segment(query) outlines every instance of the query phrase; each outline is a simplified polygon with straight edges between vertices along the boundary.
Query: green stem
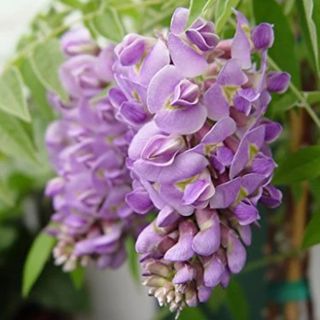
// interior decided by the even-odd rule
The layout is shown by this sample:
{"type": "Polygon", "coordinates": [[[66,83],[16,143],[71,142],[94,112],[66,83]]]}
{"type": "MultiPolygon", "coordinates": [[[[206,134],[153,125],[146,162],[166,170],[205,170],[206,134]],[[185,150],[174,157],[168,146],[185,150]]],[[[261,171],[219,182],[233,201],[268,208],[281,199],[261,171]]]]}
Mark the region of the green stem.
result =
{"type": "MultiPolygon", "coordinates": [[[[308,113],[309,115],[313,120],[319,129],[320,129],[320,120],[317,115],[308,102],[306,98],[303,93],[301,93],[299,89],[291,82],[290,83],[289,87],[292,92],[297,98],[300,102],[300,106],[304,108],[308,113]]],[[[281,70],[271,57],[268,57],[268,61],[271,67],[276,70],[278,71],[282,71],[281,70]]]]}
{"type": "Polygon", "coordinates": [[[280,253],[265,257],[264,258],[253,261],[247,264],[246,268],[241,272],[243,273],[247,273],[266,267],[270,265],[279,263],[285,261],[286,259],[298,256],[303,252],[299,250],[295,250],[287,253],[280,253]]]}

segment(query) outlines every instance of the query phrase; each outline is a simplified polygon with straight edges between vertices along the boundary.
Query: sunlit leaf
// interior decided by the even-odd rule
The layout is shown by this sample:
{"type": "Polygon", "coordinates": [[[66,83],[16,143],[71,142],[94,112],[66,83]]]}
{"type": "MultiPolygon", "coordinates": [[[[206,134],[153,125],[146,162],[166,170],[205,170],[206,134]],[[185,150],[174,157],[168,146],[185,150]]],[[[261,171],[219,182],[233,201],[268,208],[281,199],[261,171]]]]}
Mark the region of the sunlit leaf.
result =
{"type": "Polygon", "coordinates": [[[128,257],[128,261],[129,269],[134,280],[138,282],[139,282],[139,275],[140,275],[139,271],[139,267],[138,258],[137,254],[135,250],[135,242],[133,238],[129,237],[126,240],[125,244],[128,257]]]}
{"type": "Polygon", "coordinates": [[[315,9],[314,0],[297,0],[298,7],[298,11],[300,15],[302,23],[301,25],[308,45],[312,54],[315,66],[318,73],[320,73],[319,62],[319,40],[320,40],[317,29],[313,14],[315,9]]]}
{"type": "Polygon", "coordinates": [[[314,245],[320,244],[320,214],[318,213],[314,213],[316,214],[313,214],[312,218],[307,227],[304,235],[303,246],[303,248],[308,248],[314,245]]]}
{"type": "Polygon", "coordinates": [[[202,12],[208,1],[206,0],[191,0],[189,6],[189,11],[188,26],[190,26],[200,15],[201,17],[202,12]]]}
{"type": "Polygon", "coordinates": [[[222,31],[226,23],[230,17],[232,13],[232,9],[236,7],[238,4],[240,0],[222,0],[218,1],[217,7],[219,11],[217,18],[215,23],[216,31],[218,34],[222,31]],[[221,3],[222,1],[222,5],[221,3]]]}
{"type": "Polygon", "coordinates": [[[82,9],[84,5],[83,2],[82,2],[78,0],[60,0],[58,1],[66,5],[76,9],[82,9]]]}
{"type": "Polygon", "coordinates": [[[181,313],[179,317],[180,320],[207,320],[207,318],[203,313],[200,308],[185,308],[181,313]]]}
{"type": "Polygon", "coordinates": [[[59,76],[58,71],[61,65],[64,61],[64,57],[60,49],[60,45],[59,40],[55,39],[51,39],[38,45],[35,49],[31,57],[31,63],[35,73],[47,90],[52,91],[59,95],[62,100],[66,101],[69,97],[63,88],[59,76]]]}
{"type": "Polygon", "coordinates": [[[49,257],[55,242],[54,238],[44,233],[40,233],[34,241],[30,250],[26,261],[24,266],[23,279],[23,287],[22,291],[24,298],[28,295],[31,289],[38,278],[44,267],[49,257]]]}
{"type": "Polygon", "coordinates": [[[30,62],[30,60],[25,59],[21,64],[19,69],[22,75],[24,82],[29,89],[31,96],[30,98],[35,105],[37,111],[40,117],[48,122],[53,120],[54,116],[53,115],[53,108],[49,105],[47,95],[47,90],[39,80],[35,74],[30,62]]]}
{"type": "Polygon", "coordinates": [[[19,120],[5,113],[0,111],[0,150],[5,154],[12,157],[20,160],[27,161],[33,164],[38,164],[37,153],[33,142],[29,135],[19,120]]]}
{"type": "Polygon", "coordinates": [[[296,152],[292,154],[287,155],[285,159],[281,162],[280,162],[275,174],[273,181],[276,184],[288,184],[313,178],[315,178],[320,175],[320,146],[312,146],[303,148],[296,152]]]}
{"type": "Polygon", "coordinates": [[[11,226],[0,226],[0,236],[1,234],[0,241],[0,251],[8,249],[14,242],[16,240],[17,236],[17,229],[11,226]]]}
{"type": "MultiPolygon", "coordinates": [[[[13,205],[14,203],[14,197],[15,199],[14,193],[6,183],[0,180],[0,203],[4,205],[9,207],[13,205]]],[[[0,240],[1,238],[1,232],[0,234],[0,240]]]]}
{"type": "Polygon", "coordinates": [[[276,100],[271,102],[270,106],[268,110],[268,113],[274,115],[280,114],[285,112],[293,108],[298,105],[299,101],[297,101],[297,98],[290,92],[287,93],[277,98],[279,99],[276,100]]]}
{"type": "Polygon", "coordinates": [[[119,16],[116,10],[111,7],[104,9],[101,13],[93,18],[91,23],[97,33],[106,38],[112,41],[116,42],[121,41],[124,35],[124,29],[119,16]]]}
{"type": "Polygon", "coordinates": [[[23,94],[23,82],[18,70],[14,67],[11,67],[4,72],[0,77],[0,109],[25,121],[30,122],[31,120],[27,105],[26,100],[23,94]]]}
{"type": "Polygon", "coordinates": [[[75,288],[79,289],[83,286],[85,273],[85,269],[81,267],[79,267],[77,268],[71,272],[70,271],[70,276],[74,286],[75,286],[75,288]]]}

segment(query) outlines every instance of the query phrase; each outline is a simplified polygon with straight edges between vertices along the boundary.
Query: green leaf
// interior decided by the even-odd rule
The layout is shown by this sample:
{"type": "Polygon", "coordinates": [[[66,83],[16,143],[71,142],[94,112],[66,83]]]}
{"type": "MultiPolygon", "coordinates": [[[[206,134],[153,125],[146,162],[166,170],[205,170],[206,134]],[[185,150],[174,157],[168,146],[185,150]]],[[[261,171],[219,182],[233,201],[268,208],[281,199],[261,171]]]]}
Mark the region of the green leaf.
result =
{"type": "Polygon", "coordinates": [[[138,256],[135,250],[135,242],[132,237],[128,237],[126,240],[125,244],[128,257],[128,263],[129,269],[134,280],[138,283],[140,282],[140,273],[139,269],[138,256]]]}
{"type": "Polygon", "coordinates": [[[314,4],[314,0],[297,0],[298,7],[298,11],[300,15],[302,24],[301,23],[302,28],[308,47],[309,47],[313,57],[314,64],[318,73],[320,73],[319,62],[319,46],[318,44],[320,39],[317,33],[317,28],[315,22],[313,18],[313,14],[315,9],[314,4]]]}
{"type": "Polygon", "coordinates": [[[98,15],[93,18],[91,24],[94,28],[98,34],[112,41],[117,42],[121,41],[125,34],[124,29],[117,11],[114,8],[110,7],[105,9],[98,15]]]}
{"type": "Polygon", "coordinates": [[[294,37],[289,24],[288,19],[283,12],[281,6],[274,0],[253,0],[254,15],[257,23],[268,22],[274,25],[275,39],[273,47],[269,50],[269,54],[275,62],[282,70],[290,73],[292,77],[292,81],[296,86],[300,87],[299,63],[295,53],[295,44],[294,37]],[[288,57],[288,52],[290,52],[290,60],[288,57]]]}
{"type": "Polygon", "coordinates": [[[49,40],[38,45],[31,56],[31,64],[34,71],[38,78],[47,90],[52,91],[59,95],[63,101],[68,101],[68,96],[62,86],[61,82],[59,78],[58,71],[61,65],[64,61],[64,57],[60,49],[60,44],[58,39],[49,39],[49,40]]]}
{"type": "Polygon", "coordinates": [[[181,313],[179,317],[179,320],[207,320],[207,318],[202,312],[199,308],[185,308],[181,313]]]}
{"type": "Polygon", "coordinates": [[[236,7],[238,4],[240,0],[219,0],[217,6],[219,13],[215,23],[215,28],[218,35],[223,29],[226,23],[230,17],[232,13],[232,9],[236,7]]]}
{"type": "Polygon", "coordinates": [[[73,8],[78,9],[82,9],[84,5],[81,1],[77,0],[58,0],[62,3],[73,8]]]}
{"type": "Polygon", "coordinates": [[[79,267],[77,268],[71,272],[70,271],[70,276],[75,288],[79,289],[83,286],[85,273],[85,269],[83,267],[79,267]]]}
{"type": "Polygon", "coordinates": [[[293,108],[299,104],[295,95],[290,92],[287,93],[281,96],[277,97],[277,99],[272,101],[269,108],[268,113],[274,116],[285,112],[293,108]]]}
{"type": "Polygon", "coordinates": [[[41,232],[34,241],[30,250],[24,266],[23,275],[23,287],[22,291],[24,298],[28,295],[31,289],[38,278],[44,267],[46,262],[49,258],[51,251],[55,243],[55,239],[47,234],[41,232]]]}
{"type": "Polygon", "coordinates": [[[30,90],[32,102],[35,104],[36,110],[41,118],[47,122],[47,123],[53,121],[54,115],[53,108],[49,105],[47,97],[47,91],[46,89],[35,74],[29,59],[24,59],[21,64],[19,68],[23,78],[24,82],[30,90]]]}
{"type": "Polygon", "coordinates": [[[320,214],[318,213],[314,213],[306,229],[304,236],[303,245],[302,245],[304,249],[306,249],[310,247],[315,245],[320,244],[320,214]]]}
{"type": "Polygon", "coordinates": [[[170,308],[164,307],[162,309],[161,307],[154,317],[153,320],[163,320],[167,319],[170,315],[171,313],[169,309],[170,308]]]}
{"type": "Polygon", "coordinates": [[[273,181],[276,184],[288,184],[313,178],[315,178],[320,175],[320,146],[312,146],[303,148],[296,152],[287,156],[279,165],[275,173],[273,181]]]}
{"type": "Polygon", "coordinates": [[[189,6],[189,13],[188,24],[186,25],[190,26],[200,15],[201,17],[204,7],[208,4],[206,3],[210,1],[204,0],[191,0],[189,6]]]}
{"type": "Polygon", "coordinates": [[[212,293],[212,295],[209,301],[208,302],[208,306],[212,311],[216,313],[223,305],[225,302],[227,297],[226,294],[226,290],[223,288],[218,286],[216,287],[215,287],[212,293]]]}
{"type": "Polygon", "coordinates": [[[3,225],[5,226],[0,226],[0,236],[1,234],[0,241],[0,251],[2,251],[8,249],[13,243],[17,238],[18,234],[16,233],[18,233],[16,228],[12,226],[7,226],[3,225]]]}
{"type": "Polygon", "coordinates": [[[243,289],[240,285],[239,283],[234,280],[232,280],[232,281],[228,287],[227,292],[227,306],[230,312],[235,320],[245,320],[249,319],[249,307],[248,302],[246,298],[245,293],[243,289]]]}
{"type": "Polygon", "coordinates": [[[304,92],[304,95],[308,103],[311,104],[320,103],[320,91],[312,91],[310,92],[304,92]]]}
{"type": "Polygon", "coordinates": [[[26,161],[33,164],[39,165],[37,154],[35,147],[33,142],[20,121],[17,119],[5,113],[0,111],[0,151],[9,156],[26,161]]]}
{"type": "MultiPolygon", "coordinates": [[[[8,185],[4,182],[0,180],[0,203],[4,204],[5,206],[10,207],[14,205],[14,201],[15,197],[14,194],[8,185]]],[[[1,235],[1,232],[0,234],[1,235]]],[[[0,237],[1,239],[1,236],[0,237]]]]}
{"type": "Polygon", "coordinates": [[[27,105],[25,98],[23,94],[23,82],[19,72],[15,67],[11,67],[2,74],[0,78],[0,109],[25,121],[30,122],[31,120],[27,105]]]}

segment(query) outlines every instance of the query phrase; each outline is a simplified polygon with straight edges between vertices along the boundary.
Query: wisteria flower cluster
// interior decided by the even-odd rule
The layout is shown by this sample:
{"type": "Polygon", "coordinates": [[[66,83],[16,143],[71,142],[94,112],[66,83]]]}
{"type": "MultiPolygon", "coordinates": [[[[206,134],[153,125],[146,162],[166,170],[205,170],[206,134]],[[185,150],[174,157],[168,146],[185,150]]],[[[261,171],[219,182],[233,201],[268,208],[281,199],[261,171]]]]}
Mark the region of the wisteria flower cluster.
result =
{"type": "Polygon", "coordinates": [[[48,183],[47,194],[53,197],[56,214],[52,217],[58,226],[56,234],[59,241],[55,251],[57,262],[64,263],[68,270],[78,261],[96,260],[99,266],[117,266],[124,258],[123,239],[130,233],[138,236],[136,242],[143,274],[143,283],[162,305],[167,305],[178,314],[186,306],[194,306],[209,299],[213,288],[219,285],[226,287],[232,274],[241,272],[246,260],[246,248],[251,242],[251,227],[258,224],[260,217],[257,207],[259,202],[273,208],[281,203],[281,192],[270,184],[275,165],[269,146],[281,134],[281,126],[264,117],[273,93],[283,93],[287,88],[291,77],[286,72],[268,72],[267,67],[267,52],[274,42],[273,26],[264,22],[251,30],[247,20],[240,12],[236,12],[237,24],[236,33],[232,39],[220,39],[215,32],[213,23],[200,18],[187,28],[189,10],[178,7],[173,15],[169,31],[152,38],[130,33],[118,44],[101,50],[82,32],[67,34],[62,41],[64,52],[70,56],[61,69],[61,80],[70,95],[70,104],[64,106],[55,96],[51,99],[63,116],[48,129],[47,142],[50,155],[59,176],[48,183]],[[140,232],[144,219],[151,212],[156,213],[155,219],[140,232]],[[103,89],[111,82],[111,87],[105,95],[103,89]]]}
{"type": "Polygon", "coordinates": [[[53,198],[53,205],[56,212],[52,217],[49,232],[55,236],[58,241],[54,251],[55,260],[57,264],[64,264],[64,271],[70,271],[79,266],[86,266],[90,260],[94,261],[99,268],[111,267],[116,268],[122,264],[126,257],[124,240],[129,236],[136,237],[143,225],[142,220],[137,217],[133,217],[133,212],[125,201],[125,196],[131,189],[130,185],[131,181],[129,172],[125,165],[127,151],[130,139],[130,133],[127,127],[115,119],[115,110],[106,96],[96,99],[92,99],[98,94],[113,80],[112,70],[113,58],[113,46],[108,46],[102,50],[91,40],[88,31],[80,29],[66,34],[62,39],[62,48],[68,59],[61,67],[60,74],[62,83],[70,96],[70,100],[66,105],[56,95],[49,93],[49,99],[51,103],[60,114],[61,118],[50,125],[47,131],[46,140],[49,156],[58,176],[47,183],[46,194],[53,198]]]}

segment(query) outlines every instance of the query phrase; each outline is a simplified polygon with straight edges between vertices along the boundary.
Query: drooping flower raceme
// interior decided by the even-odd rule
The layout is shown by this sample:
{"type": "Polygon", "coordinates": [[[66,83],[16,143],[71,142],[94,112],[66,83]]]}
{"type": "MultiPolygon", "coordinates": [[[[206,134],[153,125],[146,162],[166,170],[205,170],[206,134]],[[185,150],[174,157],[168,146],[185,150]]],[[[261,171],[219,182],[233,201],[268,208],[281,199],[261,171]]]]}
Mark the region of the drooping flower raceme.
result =
{"type": "Polygon", "coordinates": [[[46,139],[49,155],[58,176],[47,183],[46,194],[53,198],[53,205],[56,212],[53,216],[49,231],[59,240],[54,250],[54,256],[57,264],[63,264],[66,271],[72,270],[80,264],[84,266],[92,259],[100,268],[111,267],[115,268],[122,264],[126,256],[124,244],[125,238],[130,235],[136,237],[142,225],[140,219],[133,216],[133,212],[125,201],[125,195],[131,191],[129,172],[125,165],[125,161],[130,135],[128,128],[123,124],[116,120],[114,109],[107,97],[95,98],[113,79],[111,67],[113,62],[113,45],[100,50],[84,30],[75,30],[65,35],[62,40],[63,51],[69,56],[60,69],[60,77],[65,89],[70,95],[69,103],[63,103],[53,94],[48,95],[51,103],[62,116],[48,128],[46,139]]]}
{"type": "Polygon", "coordinates": [[[153,38],[131,33],[114,47],[99,49],[83,31],[64,36],[62,43],[64,50],[70,57],[61,68],[61,80],[71,99],[66,105],[51,95],[53,103],[63,116],[49,128],[47,138],[49,154],[59,176],[48,183],[47,194],[53,197],[56,213],[53,218],[57,225],[55,232],[59,240],[55,253],[58,262],[70,269],[79,261],[96,260],[99,266],[116,266],[124,259],[123,238],[128,234],[139,234],[136,242],[145,284],[162,305],[167,305],[178,314],[186,306],[194,306],[209,299],[213,288],[219,285],[226,287],[232,274],[241,272],[246,260],[246,248],[251,242],[251,229],[260,219],[258,202],[274,208],[281,203],[281,192],[270,184],[275,165],[269,146],[281,134],[281,126],[264,116],[271,99],[271,93],[283,93],[287,88],[291,77],[286,72],[268,72],[267,67],[267,51],[274,42],[273,26],[264,22],[251,30],[247,20],[241,13],[236,12],[237,26],[234,37],[230,39],[219,39],[215,32],[213,23],[199,18],[188,28],[188,9],[178,8],[173,15],[169,31],[153,38]],[[156,212],[156,218],[141,231],[141,220],[151,211],[156,212]],[[106,96],[100,93],[111,81],[111,85],[106,96]],[[94,98],[98,93],[102,98],[94,98]]]}
{"type": "Polygon", "coordinates": [[[241,271],[246,261],[246,248],[251,242],[251,227],[258,224],[260,217],[257,207],[258,202],[274,208],[281,202],[281,192],[270,184],[275,165],[268,145],[281,134],[281,125],[265,118],[264,115],[271,99],[270,92],[282,92],[286,90],[290,78],[287,73],[267,71],[267,51],[272,45],[274,38],[272,26],[264,23],[251,30],[247,21],[241,13],[237,12],[237,29],[233,39],[219,40],[212,23],[199,18],[187,29],[188,9],[178,8],[174,13],[168,34],[153,40],[136,35],[129,35],[115,48],[116,56],[114,71],[117,86],[109,94],[123,97],[118,107],[119,119],[134,129],[135,134],[129,147],[127,166],[131,171],[133,189],[126,197],[127,202],[136,212],[145,213],[153,206],[158,210],[157,217],[140,234],[136,243],[136,250],[140,254],[145,286],[149,287],[150,294],[155,296],[161,305],[169,305],[170,309],[178,312],[185,306],[193,306],[208,300],[215,285],[227,286],[231,275],[241,271]],[[254,61],[253,55],[260,57],[254,61]]]}

